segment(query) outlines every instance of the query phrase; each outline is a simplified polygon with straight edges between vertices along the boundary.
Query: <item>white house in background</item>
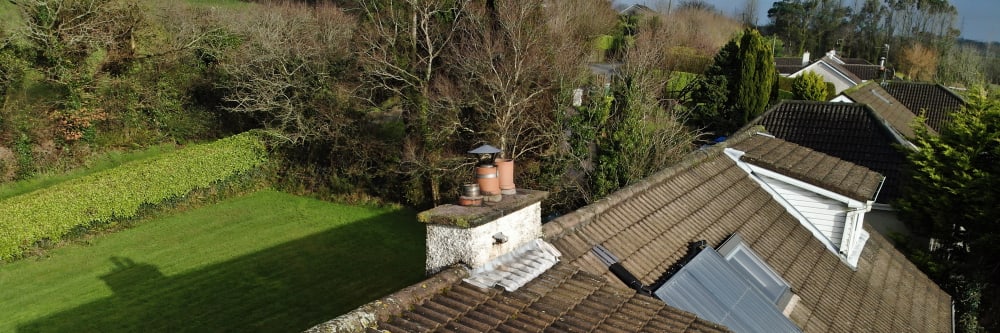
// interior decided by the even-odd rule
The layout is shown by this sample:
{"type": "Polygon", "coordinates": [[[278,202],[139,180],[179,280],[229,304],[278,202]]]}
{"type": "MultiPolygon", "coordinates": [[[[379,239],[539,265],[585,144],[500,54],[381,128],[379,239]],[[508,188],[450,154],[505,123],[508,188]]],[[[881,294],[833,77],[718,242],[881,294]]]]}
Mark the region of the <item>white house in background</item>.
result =
{"type": "MultiPolygon", "coordinates": [[[[807,72],[812,72],[820,75],[827,82],[833,83],[838,94],[845,90],[860,84],[864,81],[845,67],[846,63],[841,59],[837,57],[835,51],[831,50],[822,58],[809,64],[789,75],[790,78],[795,78],[800,76],[807,72]]],[[[809,53],[803,54],[803,63],[808,63],[809,53]]]]}

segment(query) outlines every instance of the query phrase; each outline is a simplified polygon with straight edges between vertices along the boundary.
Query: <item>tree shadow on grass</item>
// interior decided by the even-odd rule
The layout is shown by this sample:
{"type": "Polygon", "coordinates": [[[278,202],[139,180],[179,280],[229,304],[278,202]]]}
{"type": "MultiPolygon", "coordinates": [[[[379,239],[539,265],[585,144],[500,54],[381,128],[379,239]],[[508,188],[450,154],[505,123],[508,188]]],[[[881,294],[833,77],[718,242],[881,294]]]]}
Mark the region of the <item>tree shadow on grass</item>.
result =
{"type": "Polygon", "coordinates": [[[422,224],[414,222],[411,212],[394,212],[326,231],[194,271],[173,276],[164,276],[155,265],[134,262],[128,258],[112,257],[113,270],[100,278],[114,291],[113,296],[99,300],[19,326],[20,332],[298,332],[347,312],[363,304],[423,279],[424,265],[424,233],[422,224]]]}

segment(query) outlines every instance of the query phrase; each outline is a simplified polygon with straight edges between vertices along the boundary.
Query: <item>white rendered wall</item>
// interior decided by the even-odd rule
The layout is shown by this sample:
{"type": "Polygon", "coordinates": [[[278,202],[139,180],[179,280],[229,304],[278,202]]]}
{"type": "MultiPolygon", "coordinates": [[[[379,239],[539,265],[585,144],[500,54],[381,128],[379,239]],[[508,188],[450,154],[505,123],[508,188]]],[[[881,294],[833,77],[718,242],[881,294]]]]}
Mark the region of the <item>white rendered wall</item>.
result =
{"type": "Polygon", "coordinates": [[[433,274],[453,264],[460,262],[464,263],[473,269],[479,268],[494,259],[514,250],[520,246],[541,236],[541,216],[540,201],[526,207],[480,226],[471,228],[461,228],[452,226],[431,224],[427,224],[426,255],[426,270],[428,274],[433,274]],[[507,237],[507,242],[500,244],[495,244],[494,235],[501,233],[507,237]]]}

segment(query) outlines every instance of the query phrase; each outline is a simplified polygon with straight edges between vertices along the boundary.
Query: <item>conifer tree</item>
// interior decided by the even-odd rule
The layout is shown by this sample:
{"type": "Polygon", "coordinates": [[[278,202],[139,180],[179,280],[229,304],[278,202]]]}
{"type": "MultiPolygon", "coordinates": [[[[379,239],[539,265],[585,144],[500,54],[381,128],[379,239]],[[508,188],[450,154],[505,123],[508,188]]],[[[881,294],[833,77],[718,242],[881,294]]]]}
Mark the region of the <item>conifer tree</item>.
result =
{"type": "Polygon", "coordinates": [[[792,92],[797,100],[818,101],[827,101],[827,91],[826,84],[820,75],[810,71],[798,77],[796,77],[792,83],[792,92]]]}

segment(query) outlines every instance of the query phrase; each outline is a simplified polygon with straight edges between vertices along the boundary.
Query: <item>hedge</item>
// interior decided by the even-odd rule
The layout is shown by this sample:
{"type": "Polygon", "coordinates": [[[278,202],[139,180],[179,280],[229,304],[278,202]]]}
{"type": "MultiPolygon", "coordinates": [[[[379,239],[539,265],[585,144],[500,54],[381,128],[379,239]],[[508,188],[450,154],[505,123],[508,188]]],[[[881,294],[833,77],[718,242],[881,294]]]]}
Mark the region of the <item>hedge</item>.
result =
{"type": "Polygon", "coordinates": [[[26,194],[0,200],[0,259],[10,259],[18,256],[26,249],[41,240],[59,240],[75,228],[117,219],[134,217],[143,205],[159,203],[172,198],[183,197],[194,189],[205,188],[241,173],[250,171],[260,166],[267,160],[266,147],[257,133],[244,133],[210,143],[202,144],[174,151],[143,160],[133,161],[114,168],[64,182],[26,194]]]}

